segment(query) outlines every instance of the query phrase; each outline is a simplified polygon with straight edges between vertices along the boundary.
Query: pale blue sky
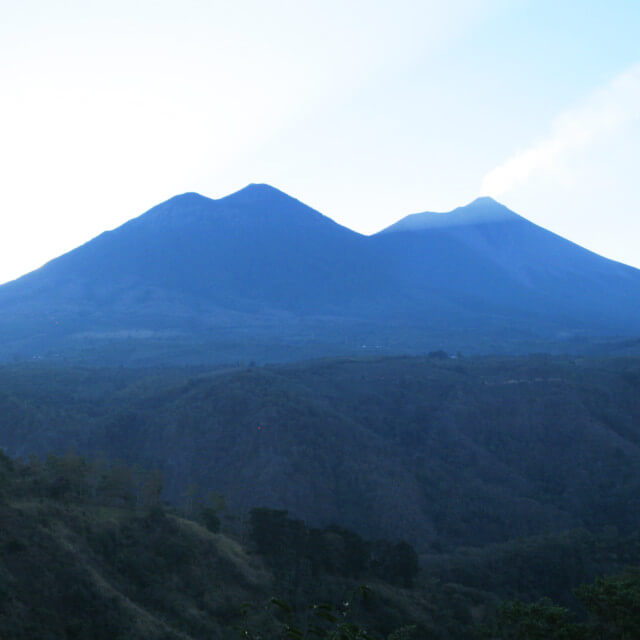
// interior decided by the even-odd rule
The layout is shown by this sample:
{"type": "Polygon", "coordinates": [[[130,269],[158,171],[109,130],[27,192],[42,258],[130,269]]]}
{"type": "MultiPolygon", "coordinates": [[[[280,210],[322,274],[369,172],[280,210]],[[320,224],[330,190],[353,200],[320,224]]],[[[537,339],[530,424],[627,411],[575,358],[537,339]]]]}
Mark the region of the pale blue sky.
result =
{"type": "Polygon", "coordinates": [[[370,234],[409,213],[425,210],[447,210],[487,193],[526,217],[604,255],[640,266],[640,209],[637,198],[640,133],[640,3],[636,0],[604,2],[497,0],[350,2],[155,0],[125,1],[0,0],[0,282],[13,278],[178,193],[192,190],[217,198],[252,182],[269,182],[355,230],[370,234]]]}

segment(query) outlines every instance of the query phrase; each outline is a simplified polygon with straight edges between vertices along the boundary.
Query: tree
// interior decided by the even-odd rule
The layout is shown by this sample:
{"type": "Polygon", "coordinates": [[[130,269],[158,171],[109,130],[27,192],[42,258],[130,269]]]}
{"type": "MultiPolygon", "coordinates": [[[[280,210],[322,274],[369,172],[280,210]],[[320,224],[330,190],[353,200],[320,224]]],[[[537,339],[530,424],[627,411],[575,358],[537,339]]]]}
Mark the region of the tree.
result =
{"type": "Polygon", "coordinates": [[[213,507],[205,506],[200,511],[200,518],[205,526],[208,530],[214,533],[219,533],[221,525],[220,519],[216,511],[213,507]]]}
{"type": "Polygon", "coordinates": [[[163,473],[157,469],[154,469],[144,474],[143,483],[141,489],[141,493],[142,505],[147,508],[151,508],[159,504],[163,489],[164,483],[163,473]]]}
{"type": "MultiPolygon", "coordinates": [[[[303,616],[297,615],[295,610],[289,603],[277,598],[272,598],[267,606],[267,610],[271,615],[272,620],[270,626],[279,629],[277,640],[378,640],[378,637],[373,635],[360,625],[351,621],[354,600],[359,597],[366,600],[371,597],[371,589],[363,585],[358,588],[357,592],[346,597],[341,606],[337,607],[326,603],[320,603],[311,605],[303,616]]],[[[241,638],[248,640],[259,640],[264,637],[264,628],[257,630],[244,625],[238,629],[241,638]]],[[[412,627],[403,627],[390,636],[390,640],[407,640],[411,638],[412,627]]],[[[246,607],[245,613],[249,612],[246,607]]]]}
{"type": "Polygon", "coordinates": [[[544,599],[537,602],[528,604],[517,601],[506,603],[499,609],[497,627],[500,640],[580,640],[584,638],[584,630],[581,625],[575,623],[573,614],[566,609],[555,605],[549,599],[544,599]]]}
{"type": "Polygon", "coordinates": [[[497,624],[497,637],[503,640],[583,640],[587,639],[608,640],[635,640],[640,637],[640,569],[634,569],[620,576],[600,578],[590,585],[583,585],[574,592],[584,605],[590,615],[586,623],[577,623],[572,613],[566,609],[553,604],[550,600],[544,599],[535,603],[527,604],[517,601],[504,604],[499,610],[497,624]]]}
{"type": "Polygon", "coordinates": [[[414,548],[409,544],[403,541],[395,543],[385,540],[380,540],[373,543],[372,547],[371,568],[375,575],[393,584],[399,585],[410,588],[419,572],[419,558],[414,548]]]}
{"type": "Polygon", "coordinates": [[[576,590],[576,594],[590,613],[591,623],[601,638],[625,640],[630,640],[640,638],[640,567],[619,576],[601,578],[589,585],[584,585],[576,590]]]}

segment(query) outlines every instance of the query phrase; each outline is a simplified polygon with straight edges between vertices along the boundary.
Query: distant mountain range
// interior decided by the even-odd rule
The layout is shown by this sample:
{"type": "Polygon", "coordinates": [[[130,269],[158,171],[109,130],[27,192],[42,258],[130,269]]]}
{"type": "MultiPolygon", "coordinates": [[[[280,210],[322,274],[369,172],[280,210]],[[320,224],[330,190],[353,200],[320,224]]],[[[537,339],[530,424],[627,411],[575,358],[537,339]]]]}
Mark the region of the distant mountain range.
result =
{"type": "Polygon", "coordinates": [[[247,360],[283,360],[372,350],[378,352],[419,352],[439,348],[473,351],[524,351],[551,345],[556,349],[597,336],[628,338],[640,334],[640,271],[596,255],[524,219],[488,197],[447,213],[423,213],[411,215],[373,236],[364,236],[341,226],[297,200],[268,185],[254,184],[216,201],[191,192],[174,197],[116,229],[107,232],[25,276],[0,287],[0,358],[58,358],[131,364],[247,360]]]}

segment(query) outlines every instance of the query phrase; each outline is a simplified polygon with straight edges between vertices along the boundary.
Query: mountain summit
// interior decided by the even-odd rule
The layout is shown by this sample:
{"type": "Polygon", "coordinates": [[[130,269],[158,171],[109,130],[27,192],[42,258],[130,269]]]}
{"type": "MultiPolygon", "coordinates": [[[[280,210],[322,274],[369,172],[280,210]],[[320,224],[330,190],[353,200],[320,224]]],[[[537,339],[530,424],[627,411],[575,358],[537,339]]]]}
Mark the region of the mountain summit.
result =
{"type": "Polygon", "coordinates": [[[253,184],[218,200],[190,192],[172,198],[114,230],[105,233],[18,280],[0,287],[0,355],[26,357],[72,352],[121,353],[122,347],[151,359],[173,361],[176,353],[191,353],[184,359],[287,359],[301,356],[351,353],[364,347],[390,351],[418,351],[438,346],[480,349],[499,340],[506,349],[565,336],[632,334],[640,321],[640,272],[594,254],[530,222],[488,197],[447,213],[417,213],[368,238],[344,227],[270,185],[253,184]]]}
{"type": "Polygon", "coordinates": [[[192,224],[212,225],[229,223],[236,224],[250,223],[261,224],[273,224],[284,223],[290,225],[312,224],[321,220],[335,224],[323,215],[283,192],[266,184],[250,184],[238,191],[219,199],[211,199],[194,192],[190,192],[175,196],[151,209],[120,228],[125,229],[130,225],[148,225],[151,221],[166,224],[175,224],[179,225],[192,224]]]}
{"type": "Polygon", "coordinates": [[[517,219],[522,220],[520,216],[490,197],[480,197],[469,204],[444,213],[424,212],[409,215],[381,231],[380,233],[387,233],[403,231],[415,231],[452,226],[469,225],[512,221],[517,219]]]}

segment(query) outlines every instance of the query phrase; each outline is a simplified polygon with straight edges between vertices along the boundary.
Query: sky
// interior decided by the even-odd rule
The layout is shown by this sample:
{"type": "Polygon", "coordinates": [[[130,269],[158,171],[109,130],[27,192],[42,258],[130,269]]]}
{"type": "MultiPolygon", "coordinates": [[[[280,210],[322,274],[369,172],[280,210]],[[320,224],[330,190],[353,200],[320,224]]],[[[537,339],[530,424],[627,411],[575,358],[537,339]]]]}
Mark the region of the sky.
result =
{"type": "Polygon", "coordinates": [[[11,280],[174,195],[188,191],[219,198],[252,182],[270,183],[360,233],[371,234],[412,212],[449,210],[488,194],[527,218],[602,255],[640,267],[640,206],[638,202],[640,145],[640,3],[635,0],[478,0],[416,1],[170,0],[0,0],[0,282],[11,280]]]}

